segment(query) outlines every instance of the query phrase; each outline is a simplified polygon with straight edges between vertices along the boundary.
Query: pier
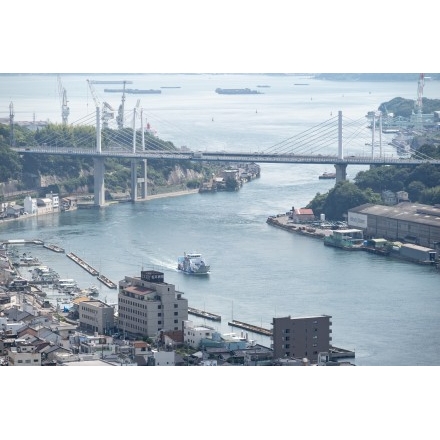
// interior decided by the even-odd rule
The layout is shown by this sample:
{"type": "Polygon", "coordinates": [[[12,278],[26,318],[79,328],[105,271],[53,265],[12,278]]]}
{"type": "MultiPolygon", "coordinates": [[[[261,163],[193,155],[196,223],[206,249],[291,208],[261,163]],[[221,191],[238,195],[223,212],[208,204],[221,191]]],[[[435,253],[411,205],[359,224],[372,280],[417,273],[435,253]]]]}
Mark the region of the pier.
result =
{"type": "Polygon", "coordinates": [[[67,257],[74,261],[76,263],[89,273],[94,276],[98,276],[99,272],[94,268],[80,258],[72,252],[68,254],[67,253],[67,257]]]}
{"type": "Polygon", "coordinates": [[[188,306],[188,314],[208,319],[219,322],[221,321],[221,316],[219,315],[200,310],[193,308],[188,306]]]}
{"type": "Polygon", "coordinates": [[[98,275],[97,279],[104,284],[109,288],[112,289],[117,289],[117,287],[116,283],[115,283],[103,275],[99,274],[101,275],[98,275]]]}
{"type": "Polygon", "coordinates": [[[53,244],[45,244],[47,243],[43,244],[43,247],[58,253],[64,253],[65,251],[64,249],[60,247],[53,244]]]}
{"type": "Polygon", "coordinates": [[[257,326],[256,326],[242,322],[240,321],[234,320],[227,323],[231,326],[236,327],[253,332],[254,333],[260,334],[266,336],[272,336],[272,330],[257,326]]]}

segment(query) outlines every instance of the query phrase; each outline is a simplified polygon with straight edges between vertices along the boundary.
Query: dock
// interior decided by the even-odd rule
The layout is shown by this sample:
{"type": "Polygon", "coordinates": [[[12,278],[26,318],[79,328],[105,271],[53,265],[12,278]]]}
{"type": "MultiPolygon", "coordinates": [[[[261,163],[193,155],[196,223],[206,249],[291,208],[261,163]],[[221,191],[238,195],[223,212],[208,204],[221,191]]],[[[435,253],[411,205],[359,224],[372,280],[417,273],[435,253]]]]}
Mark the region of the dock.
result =
{"type": "Polygon", "coordinates": [[[72,252],[67,254],[67,257],[74,261],[76,263],[89,273],[94,276],[98,276],[99,272],[79,257],[73,253],[72,252]]]}
{"type": "Polygon", "coordinates": [[[197,309],[190,307],[188,307],[188,314],[208,319],[214,321],[220,322],[221,320],[221,316],[216,314],[211,313],[197,309]]]}
{"type": "Polygon", "coordinates": [[[56,245],[47,243],[48,244],[44,243],[43,246],[45,248],[53,251],[59,253],[64,253],[65,251],[64,249],[56,245]]]}
{"type": "Polygon", "coordinates": [[[111,289],[117,289],[118,286],[112,281],[103,275],[99,274],[97,278],[97,279],[111,289]]]}
{"type": "Polygon", "coordinates": [[[231,326],[236,327],[253,332],[254,333],[260,334],[266,336],[272,336],[272,330],[257,326],[245,323],[240,321],[234,320],[227,323],[231,326]]]}
{"type": "Polygon", "coordinates": [[[339,347],[331,346],[329,350],[329,356],[330,360],[334,360],[348,358],[355,358],[355,352],[351,350],[344,349],[339,347]]]}

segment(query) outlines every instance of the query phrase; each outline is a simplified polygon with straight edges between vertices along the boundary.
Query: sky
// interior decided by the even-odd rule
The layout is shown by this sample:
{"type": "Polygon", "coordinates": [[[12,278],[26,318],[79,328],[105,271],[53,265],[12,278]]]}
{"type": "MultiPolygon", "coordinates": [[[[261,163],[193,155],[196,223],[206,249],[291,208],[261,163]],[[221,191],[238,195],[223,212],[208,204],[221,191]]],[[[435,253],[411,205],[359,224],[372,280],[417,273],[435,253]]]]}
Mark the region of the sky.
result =
{"type": "Polygon", "coordinates": [[[432,49],[437,38],[438,16],[429,12],[430,0],[424,2],[420,13],[415,4],[400,2],[397,10],[394,2],[374,0],[360,3],[349,0],[301,2],[249,0],[185,0],[140,1],[128,0],[118,3],[83,0],[60,2],[54,0],[24,1],[2,3],[2,22],[2,72],[113,73],[232,73],[390,72],[437,72],[432,49]]]}
{"type": "MultiPolygon", "coordinates": [[[[378,1],[358,2],[351,0],[301,2],[248,0],[180,0],[105,2],[87,0],[39,0],[2,3],[2,52],[1,73],[216,73],[435,72],[438,19],[434,2],[425,0],[422,7],[412,3],[378,1]]],[[[163,432],[199,435],[205,427],[201,420],[215,420],[215,425],[221,424],[224,435],[249,434],[258,439],[263,435],[317,435],[321,426],[326,437],[332,436],[327,427],[335,427],[335,437],[346,433],[377,436],[380,424],[381,434],[391,438],[412,433],[422,436],[431,425],[418,422],[417,413],[411,405],[411,417],[404,418],[408,409],[406,402],[426,402],[425,390],[435,395],[431,369],[365,367],[326,369],[259,368],[185,369],[119,369],[109,371],[95,367],[90,371],[36,369],[36,374],[27,373],[32,382],[25,381],[23,373],[15,378],[14,394],[7,398],[10,409],[20,408],[24,400],[34,403],[26,408],[27,426],[42,425],[36,403],[48,405],[51,427],[57,410],[66,429],[73,430],[71,417],[77,417],[77,429],[84,428],[82,417],[87,414],[91,422],[98,423],[100,432],[110,437],[150,431],[159,424],[163,432]],[[18,385],[27,386],[23,392],[18,392],[18,385]],[[37,400],[32,394],[33,390],[40,394],[37,400]]],[[[422,405],[421,409],[428,417],[430,409],[422,405]]],[[[21,424],[18,418],[10,421],[10,425],[21,424]]],[[[10,413],[15,416],[22,414],[19,410],[10,413]]]]}

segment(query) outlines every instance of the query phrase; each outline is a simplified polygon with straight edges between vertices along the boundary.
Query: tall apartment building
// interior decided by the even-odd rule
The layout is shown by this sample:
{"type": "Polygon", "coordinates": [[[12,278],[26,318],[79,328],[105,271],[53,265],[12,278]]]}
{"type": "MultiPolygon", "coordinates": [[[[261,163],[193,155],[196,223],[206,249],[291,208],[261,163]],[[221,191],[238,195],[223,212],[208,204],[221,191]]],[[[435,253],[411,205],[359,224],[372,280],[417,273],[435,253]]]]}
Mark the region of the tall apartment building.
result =
{"type": "Polygon", "coordinates": [[[328,353],[331,346],[331,323],[331,316],[325,315],[301,317],[293,318],[289,316],[287,317],[273,318],[273,333],[272,337],[273,343],[273,355],[274,359],[285,358],[307,358],[312,362],[317,362],[320,351],[328,353]]]}
{"type": "Polygon", "coordinates": [[[141,271],[141,277],[131,277],[127,276],[119,282],[118,305],[118,328],[123,334],[138,337],[156,337],[162,331],[183,330],[183,321],[188,320],[188,301],[182,297],[183,293],[175,290],[175,286],[164,281],[164,273],[152,270],[141,271]]]}

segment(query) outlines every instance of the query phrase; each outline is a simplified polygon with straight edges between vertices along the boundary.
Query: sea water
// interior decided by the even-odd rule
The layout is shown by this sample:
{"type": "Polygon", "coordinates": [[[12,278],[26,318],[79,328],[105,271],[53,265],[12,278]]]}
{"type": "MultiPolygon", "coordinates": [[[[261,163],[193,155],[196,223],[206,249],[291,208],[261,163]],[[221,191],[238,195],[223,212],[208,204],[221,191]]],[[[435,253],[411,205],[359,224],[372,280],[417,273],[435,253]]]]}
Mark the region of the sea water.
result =
{"type": "MultiPolygon", "coordinates": [[[[319,173],[330,171],[326,165],[299,165],[261,164],[261,177],[246,184],[236,193],[196,194],[114,205],[98,210],[79,210],[0,223],[0,239],[36,238],[62,246],[66,251],[75,253],[116,283],[126,276],[139,276],[141,270],[152,269],[164,272],[166,282],[173,284],[188,300],[189,306],[222,315],[221,324],[189,316],[194,322],[202,322],[222,332],[241,331],[227,324],[234,319],[271,329],[272,318],[281,316],[332,315],[332,345],[356,351],[355,365],[440,365],[439,325],[440,309],[439,283],[440,273],[434,269],[366,253],[353,253],[323,246],[322,241],[290,233],[266,224],[266,217],[306,205],[318,193],[327,193],[335,181],[318,179],[319,173]],[[211,274],[206,277],[192,277],[177,271],[177,258],[185,252],[201,252],[211,265],[211,274]]],[[[417,82],[340,82],[267,75],[205,75],[109,75],[115,80],[132,80],[131,88],[159,88],[163,86],[181,86],[173,89],[163,89],[161,94],[140,96],[145,116],[161,138],[197,150],[256,151],[267,148],[320,123],[340,111],[354,119],[361,118],[384,102],[398,96],[415,100],[417,89],[417,82]],[[218,95],[214,91],[216,87],[229,88],[248,87],[254,90],[258,84],[271,85],[260,95],[218,95]],[[308,86],[294,86],[298,82],[307,82],[308,86]]],[[[48,120],[62,122],[56,75],[4,76],[0,85],[0,117],[7,117],[9,103],[13,100],[17,120],[48,120]]],[[[25,246],[24,250],[39,258],[65,278],[74,278],[83,289],[97,283],[94,278],[65,256],[37,246],[25,246]]],[[[88,75],[62,75],[61,79],[67,91],[70,109],[69,123],[79,120],[94,107],[87,84],[88,75]]],[[[117,291],[100,285],[98,298],[111,304],[117,303],[117,291]]],[[[433,81],[425,84],[425,97],[439,98],[440,85],[433,81]]],[[[103,100],[109,100],[116,108],[121,97],[116,94],[104,94],[102,85],[95,85],[103,100]]],[[[355,154],[362,151],[371,133],[346,150],[355,154]]],[[[248,334],[259,343],[269,346],[271,342],[266,336],[248,334]]],[[[348,166],[347,171],[350,180],[365,167],[348,166]]],[[[127,95],[126,108],[134,107],[139,96],[127,95]]],[[[94,79],[110,79],[108,75],[94,75],[94,79]]],[[[393,154],[392,146],[387,146],[387,154],[393,154]]]]}

